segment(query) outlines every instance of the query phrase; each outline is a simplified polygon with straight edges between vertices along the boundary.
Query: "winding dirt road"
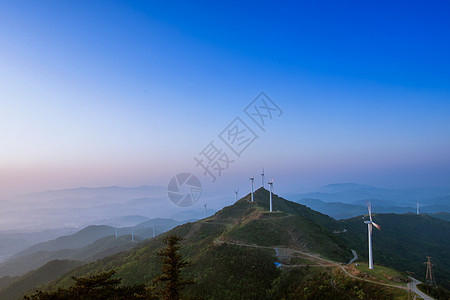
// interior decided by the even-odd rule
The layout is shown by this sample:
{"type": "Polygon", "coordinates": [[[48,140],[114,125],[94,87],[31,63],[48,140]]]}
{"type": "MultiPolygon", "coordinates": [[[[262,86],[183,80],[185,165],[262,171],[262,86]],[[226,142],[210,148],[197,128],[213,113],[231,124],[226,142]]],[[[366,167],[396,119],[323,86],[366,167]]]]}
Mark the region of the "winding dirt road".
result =
{"type": "MultiPolygon", "coordinates": [[[[350,273],[340,264],[313,254],[294,249],[283,247],[276,247],[262,246],[237,242],[227,242],[217,239],[216,242],[230,244],[245,247],[249,247],[267,249],[271,249],[275,251],[277,258],[280,254],[280,250],[286,253],[294,253],[311,258],[317,261],[317,264],[308,264],[309,267],[337,267],[341,269],[346,275],[354,279],[388,287],[397,288],[406,291],[410,290],[410,289],[420,297],[427,300],[432,298],[426,295],[417,289],[416,285],[421,282],[417,280],[412,278],[413,282],[409,283],[405,286],[383,283],[368,279],[358,277],[350,273]]],[[[287,268],[305,267],[308,265],[291,265],[281,264],[281,266],[287,268]]],[[[350,262],[352,262],[357,259],[356,251],[352,250],[354,257],[350,262]]]]}

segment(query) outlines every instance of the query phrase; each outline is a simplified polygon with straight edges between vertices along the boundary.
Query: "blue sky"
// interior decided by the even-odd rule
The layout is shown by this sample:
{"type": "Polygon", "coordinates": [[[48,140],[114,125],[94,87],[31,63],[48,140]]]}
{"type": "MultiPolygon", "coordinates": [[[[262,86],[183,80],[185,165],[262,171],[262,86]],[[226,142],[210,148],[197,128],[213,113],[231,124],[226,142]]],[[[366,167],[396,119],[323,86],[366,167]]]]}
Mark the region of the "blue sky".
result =
{"type": "Polygon", "coordinates": [[[167,184],[170,177],[181,171],[195,172],[207,184],[207,180],[195,166],[193,158],[237,116],[246,117],[242,110],[263,90],[283,109],[283,115],[272,122],[266,132],[256,131],[259,137],[212,187],[224,188],[240,185],[242,181],[265,166],[269,176],[276,176],[280,189],[288,191],[335,182],[355,182],[385,186],[414,186],[449,185],[450,171],[450,74],[449,3],[375,2],[370,3],[297,1],[284,3],[262,1],[225,3],[164,1],[10,1],[0,3],[0,141],[0,197],[23,192],[81,186],[167,184]]]}

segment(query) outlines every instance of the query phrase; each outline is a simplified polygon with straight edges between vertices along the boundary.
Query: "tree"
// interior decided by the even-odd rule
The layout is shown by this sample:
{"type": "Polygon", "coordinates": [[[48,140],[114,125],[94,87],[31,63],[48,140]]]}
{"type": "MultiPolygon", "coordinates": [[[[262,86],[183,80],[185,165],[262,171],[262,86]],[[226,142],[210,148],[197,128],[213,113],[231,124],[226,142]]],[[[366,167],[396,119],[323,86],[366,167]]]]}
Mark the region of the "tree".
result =
{"type": "Polygon", "coordinates": [[[48,292],[38,291],[29,297],[25,297],[25,299],[32,300],[58,300],[63,299],[67,300],[74,299],[92,300],[111,299],[142,299],[148,297],[147,292],[144,285],[128,286],[119,286],[121,282],[121,278],[112,278],[116,271],[112,270],[113,271],[105,272],[89,277],[71,277],[75,281],[75,285],[67,289],[61,289],[61,288],[54,292],[48,292]]]}
{"type": "Polygon", "coordinates": [[[156,253],[161,257],[163,265],[161,269],[162,274],[154,279],[154,285],[160,283],[164,284],[164,288],[156,292],[165,300],[180,300],[182,289],[187,285],[195,283],[191,280],[184,280],[181,274],[182,269],[190,264],[189,262],[185,261],[179,251],[181,247],[180,244],[182,237],[175,235],[169,235],[162,241],[168,246],[156,253]]]}

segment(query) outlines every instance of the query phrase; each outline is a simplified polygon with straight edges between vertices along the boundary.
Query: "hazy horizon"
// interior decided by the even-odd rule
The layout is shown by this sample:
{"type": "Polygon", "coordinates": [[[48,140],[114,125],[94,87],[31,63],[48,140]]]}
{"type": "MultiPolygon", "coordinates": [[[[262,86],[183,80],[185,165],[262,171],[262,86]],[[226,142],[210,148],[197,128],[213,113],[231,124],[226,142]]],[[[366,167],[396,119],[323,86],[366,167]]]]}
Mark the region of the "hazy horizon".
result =
{"type": "Polygon", "coordinates": [[[354,182],[384,187],[450,186],[450,78],[449,41],[445,38],[450,24],[446,14],[448,3],[442,2],[424,5],[409,2],[368,4],[338,3],[239,4],[239,11],[229,4],[217,8],[213,2],[200,5],[134,2],[95,3],[86,1],[66,3],[25,1],[0,3],[0,91],[1,99],[0,122],[0,199],[26,193],[84,186],[113,186],[167,185],[171,178],[181,172],[190,172],[198,177],[206,189],[230,189],[247,184],[249,176],[257,176],[265,166],[268,178],[275,177],[275,188],[283,191],[314,187],[337,182],[354,182]],[[213,184],[194,159],[212,142],[233,161],[213,184]],[[220,137],[237,116],[253,131],[255,139],[237,156],[220,137]],[[246,107],[263,91],[279,107],[261,128],[245,111],[246,107]]]}
{"type": "MultiPolygon", "coordinates": [[[[450,186],[406,186],[408,185],[400,186],[389,185],[385,186],[354,182],[331,182],[326,184],[314,185],[296,186],[282,185],[281,192],[278,192],[279,196],[284,197],[285,194],[316,192],[322,188],[337,185],[358,185],[364,187],[369,187],[377,189],[397,190],[446,189],[450,189],[450,186]]],[[[56,192],[77,190],[84,189],[91,190],[115,188],[126,189],[132,189],[149,187],[150,188],[160,188],[165,191],[164,195],[166,197],[167,185],[157,185],[145,184],[136,186],[114,185],[84,186],[78,186],[58,188],[52,189],[36,190],[24,193],[12,194],[6,197],[0,198],[0,200],[15,201],[20,198],[38,194],[43,194],[56,192]]],[[[241,192],[246,194],[250,193],[250,182],[244,181],[248,178],[242,178],[241,182],[236,185],[228,185],[219,187],[214,185],[208,185],[213,187],[213,189],[206,187],[207,191],[218,193],[229,192],[234,189],[239,188],[241,192]]],[[[255,189],[261,188],[261,178],[255,178],[255,189]]],[[[268,189],[267,182],[264,187],[268,189]]],[[[277,182],[275,181],[275,188],[277,182]]]]}

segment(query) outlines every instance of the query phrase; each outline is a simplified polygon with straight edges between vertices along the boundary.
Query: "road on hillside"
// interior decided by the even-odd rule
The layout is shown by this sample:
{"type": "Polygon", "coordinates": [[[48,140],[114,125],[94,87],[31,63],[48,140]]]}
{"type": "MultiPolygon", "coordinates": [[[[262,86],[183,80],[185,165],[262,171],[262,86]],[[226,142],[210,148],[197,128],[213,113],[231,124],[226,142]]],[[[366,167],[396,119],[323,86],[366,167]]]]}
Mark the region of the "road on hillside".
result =
{"type": "Polygon", "coordinates": [[[409,276],[409,277],[411,280],[412,281],[408,283],[408,287],[415,293],[425,300],[434,300],[434,299],[420,291],[417,287],[418,284],[422,283],[422,282],[414,278],[409,276]]]}
{"type": "MultiPolygon", "coordinates": [[[[339,268],[348,276],[355,279],[389,287],[397,288],[408,291],[410,289],[414,291],[418,295],[422,298],[427,300],[429,299],[434,300],[434,299],[426,295],[419,290],[418,291],[416,285],[421,282],[411,277],[413,279],[413,283],[406,286],[395,285],[393,284],[382,283],[375,281],[358,277],[348,272],[343,266],[338,263],[323,258],[319,256],[308,253],[298,250],[289,248],[277,247],[271,247],[247,244],[239,242],[227,242],[217,239],[216,242],[221,243],[231,244],[239,246],[258,248],[273,249],[279,256],[279,252],[282,248],[288,250],[292,253],[297,253],[308,257],[313,258],[319,261],[319,265],[323,267],[328,266],[334,266],[339,268]]],[[[303,267],[303,265],[292,265],[289,267],[303,267]]],[[[356,252],[351,251],[356,256],[356,252]]]]}
{"type": "Polygon", "coordinates": [[[349,264],[353,263],[357,258],[358,260],[358,256],[355,250],[351,249],[351,251],[354,257],[347,263],[349,264]]]}

